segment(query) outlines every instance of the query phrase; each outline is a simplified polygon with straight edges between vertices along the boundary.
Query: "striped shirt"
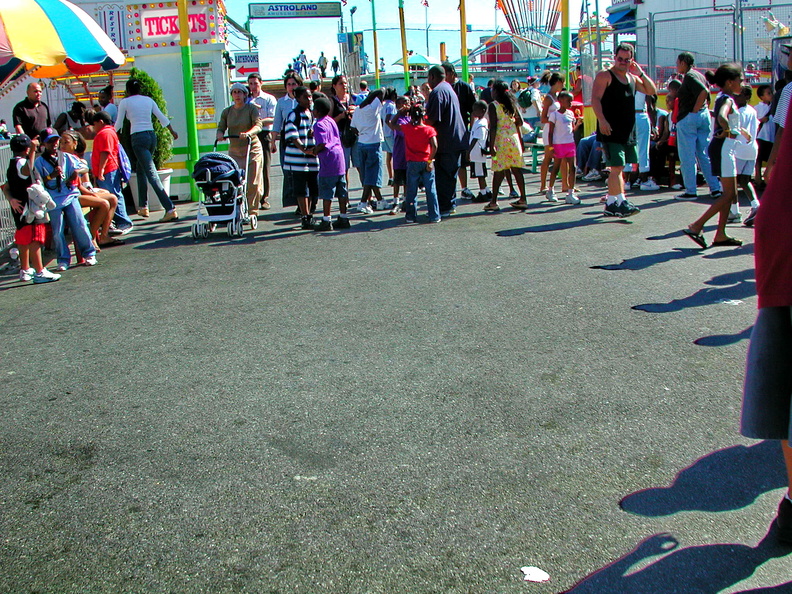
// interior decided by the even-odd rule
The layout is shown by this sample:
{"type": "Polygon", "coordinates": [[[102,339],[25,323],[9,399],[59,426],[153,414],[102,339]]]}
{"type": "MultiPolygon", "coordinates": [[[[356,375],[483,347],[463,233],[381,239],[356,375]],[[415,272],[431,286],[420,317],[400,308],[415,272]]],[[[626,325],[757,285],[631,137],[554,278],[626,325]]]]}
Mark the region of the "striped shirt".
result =
{"type": "Polygon", "coordinates": [[[784,128],[786,123],[787,114],[789,107],[790,101],[792,98],[792,83],[788,83],[783,89],[775,111],[774,121],[777,126],[784,128]]]}
{"type": "Polygon", "coordinates": [[[310,110],[299,112],[295,110],[287,116],[284,131],[284,139],[286,143],[284,157],[283,168],[292,171],[319,172],[319,162],[318,157],[305,154],[291,143],[291,139],[298,139],[304,148],[309,148],[315,146],[312,130],[314,123],[314,119],[310,110]]]}

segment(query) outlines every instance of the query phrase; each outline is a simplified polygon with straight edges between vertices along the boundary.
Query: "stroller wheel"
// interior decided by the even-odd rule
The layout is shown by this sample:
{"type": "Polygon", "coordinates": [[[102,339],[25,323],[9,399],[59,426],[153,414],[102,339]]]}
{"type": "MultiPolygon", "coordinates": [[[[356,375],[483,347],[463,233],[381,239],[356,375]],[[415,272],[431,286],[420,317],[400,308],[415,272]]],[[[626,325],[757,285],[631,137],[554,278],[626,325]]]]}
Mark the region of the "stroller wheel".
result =
{"type": "Polygon", "coordinates": [[[235,222],[230,220],[227,224],[227,233],[228,237],[233,238],[235,235],[235,222]]]}
{"type": "Polygon", "coordinates": [[[201,235],[201,231],[199,225],[196,223],[192,225],[191,230],[191,234],[192,238],[198,240],[201,235]]]}
{"type": "Polygon", "coordinates": [[[240,219],[236,224],[236,233],[237,237],[242,237],[244,233],[244,225],[243,223],[240,219]]]}
{"type": "Polygon", "coordinates": [[[253,230],[257,229],[258,225],[258,219],[256,215],[251,215],[250,218],[250,225],[253,230]]]}
{"type": "Polygon", "coordinates": [[[209,235],[210,230],[210,226],[204,223],[201,227],[201,235],[204,239],[208,237],[209,235]]]}

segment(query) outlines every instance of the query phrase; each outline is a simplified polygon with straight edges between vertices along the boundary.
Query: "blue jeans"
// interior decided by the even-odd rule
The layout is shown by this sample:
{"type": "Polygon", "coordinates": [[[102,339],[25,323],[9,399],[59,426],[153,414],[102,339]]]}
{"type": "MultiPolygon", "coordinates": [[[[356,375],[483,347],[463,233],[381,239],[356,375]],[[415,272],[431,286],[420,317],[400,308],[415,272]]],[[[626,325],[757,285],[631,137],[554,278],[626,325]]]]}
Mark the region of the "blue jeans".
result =
{"type": "Polygon", "coordinates": [[[427,170],[427,162],[407,162],[405,203],[406,209],[406,220],[411,221],[415,221],[417,217],[417,211],[416,202],[419,180],[422,180],[425,190],[428,214],[430,221],[435,222],[440,220],[440,214],[435,185],[435,178],[434,171],[427,170]]]}
{"type": "Polygon", "coordinates": [[[363,186],[382,187],[382,153],[380,143],[358,143],[359,156],[361,160],[359,166],[360,174],[363,186]]]}
{"type": "Polygon", "coordinates": [[[174,205],[166,193],[157,173],[153,160],[153,154],[157,143],[155,131],[147,131],[132,133],[131,138],[132,149],[136,157],[137,163],[136,170],[138,185],[138,207],[145,208],[148,204],[146,179],[151,185],[164,209],[168,212],[174,209],[174,205]]]}
{"type": "Polygon", "coordinates": [[[706,180],[711,192],[720,191],[721,187],[717,178],[712,175],[711,166],[708,154],[708,140],[711,130],[711,121],[708,109],[704,108],[700,112],[688,114],[677,123],[677,146],[683,180],[685,188],[685,193],[695,195],[697,191],[696,176],[696,161],[706,180]]]}
{"type": "Polygon", "coordinates": [[[594,170],[600,170],[602,167],[602,158],[603,154],[601,150],[596,150],[601,148],[601,143],[597,140],[595,134],[581,139],[577,146],[577,169],[582,172],[594,170]]]}
{"type": "Polygon", "coordinates": [[[64,205],[59,206],[49,212],[51,227],[57,255],[58,264],[70,265],[71,257],[69,246],[65,239],[63,224],[64,217],[83,258],[95,256],[96,250],[92,241],[90,231],[78,201],[76,194],[74,199],[64,205]]]}
{"type": "Polygon", "coordinates": [[[635,113],[635,118],[636,140],[637,144],[639,172],[645,173],[650,171],[649,151],[651,135],[651,123],[647,112],[635,113]]]}
{"type": "Polygon", "coordinates": [[[104,180],[96,180],[97,186],[108,191],[117,197],[118,202],[113,219],[119,229],[131,228],[133,224],[127,213],[125,201],[122,191],[121,184],[120,169],[105,173],[104,180]]]}

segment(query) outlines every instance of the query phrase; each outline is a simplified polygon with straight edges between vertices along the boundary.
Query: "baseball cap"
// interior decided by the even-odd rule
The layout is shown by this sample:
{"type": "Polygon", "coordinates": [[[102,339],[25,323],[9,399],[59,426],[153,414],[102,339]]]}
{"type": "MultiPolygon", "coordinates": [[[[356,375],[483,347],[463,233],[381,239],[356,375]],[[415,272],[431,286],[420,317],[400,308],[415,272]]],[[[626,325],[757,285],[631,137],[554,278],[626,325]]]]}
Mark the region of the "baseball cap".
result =
{"type": "Polygon", "coordinates": [[[24,134],[20,134],[12,137],[9,143],[10,149],[14,152],[20,152],[29,148],[32,144],[30,137],[24,134]]]}
{"type": "Polygon", "coordinates": [[[39,139],[42,144],[50,141],[56,138],[60,137],[58,133],[54,128],[48,127],[40,132],[39,139]]]}
{"type": "Polygon", "coordinates": [[[529,84],[533,84],[537,79],[537,78],[533,76],[529,76],[528,78],[527,76],[527,81],[529,84]]]}

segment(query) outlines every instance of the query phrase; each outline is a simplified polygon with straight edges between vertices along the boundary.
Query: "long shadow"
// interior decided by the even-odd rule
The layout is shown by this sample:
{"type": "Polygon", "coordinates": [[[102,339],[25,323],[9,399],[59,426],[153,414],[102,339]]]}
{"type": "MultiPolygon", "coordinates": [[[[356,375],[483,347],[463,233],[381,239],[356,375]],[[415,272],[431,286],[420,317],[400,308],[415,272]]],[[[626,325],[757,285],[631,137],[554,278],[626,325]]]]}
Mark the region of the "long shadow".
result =
{"type": "Polygon", "coordinates": [[[602,212],[597,212],[600,216],[595,218],[581,219],[575,221],[557,222],[542,225],[497,231],[496,235],[500,237],[510,237],[522,235],[528,233],[539,233],[559,231],[563,231],[595,225],[610,223],[625,224],[633,224],[629,219],[603,217],[602,212]]]}
{"type": "Polygon", "coordinates": [[[689,248],[674,248],[668,252],[653,254],[649,254],[623,260],[618,264],[611,264],[591,266],[590,269],[611,270],[633,270],[631,271],[643,270],[657,264],[688,258],[694,256],[700,255],[700,250],[689,248]]]}
{"type": "Polygon", "coordinates": [[[627,512],[648,517],[666,516],[686,511],[720,512],[741,509],[751,504],[764,493],[785,486],[787,481],[782,453],[777,442],[768,440],[749,446],[738,445],[715,451],[699,459],[695,463],[679,472],[669,487],[657,487],[638,491],[623,498],[619,506],[627,512]]]}
{"type": "Polygon", "coordinates": [[[669,533],[656,534],[644,540],[631,552],[607,566],[584,578],[564,594],[652,594],[671,591],[676,594],[715,594],[749,577],[767,561],[788,555],[792,551],[791,547],[778,545],[775,524],[755,547],[738,544],[712,544],[679,548],[679,542],[669,533]],[[636,571],[630,573],[631,568],[638,563],[662,554],[659,559],[636,571]]]}
{"type": "Polygon", "coordinates": [[[754,296],[756,292],[753,269],[747,269],[743,271],[718,275],[709,280],[705,284],[714,286],[714,288],[704,288],[685,298],[673,300],[667,303],[651,303],[632,306],[632,309],[652,313],[670,313],[693,307],[699,307],[712,304],[720,300],[739,300],[754,296]]]}
{"type": "Polygon", "coordinates": [[[730,345],[750,338],[753,326],[750,326],[739,333],[735,334],[715,335],[702,337],[693,341],[696,344],[700,346],[713,347],[718,347],[730,345]]]}

